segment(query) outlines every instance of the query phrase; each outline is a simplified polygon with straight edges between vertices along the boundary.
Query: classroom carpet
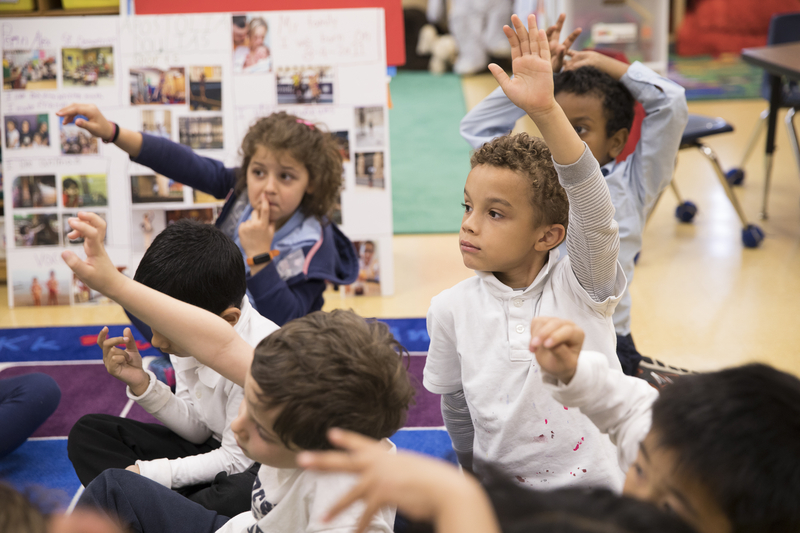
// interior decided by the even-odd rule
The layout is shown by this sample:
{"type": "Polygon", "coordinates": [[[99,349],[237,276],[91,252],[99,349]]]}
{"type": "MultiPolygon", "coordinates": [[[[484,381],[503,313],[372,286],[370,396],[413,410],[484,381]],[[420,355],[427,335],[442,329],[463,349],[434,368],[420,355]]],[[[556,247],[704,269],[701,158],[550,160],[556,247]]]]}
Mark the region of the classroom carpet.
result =
{"type": "Polygon", "coordinates": [[[748,99],[761,98],[761,86],[763,71],[744,62],[738,54],[723,54],[718,57],[705,56],[691,57],[686,58],[671,54],[669,58],[668,77],[686,89],[687,101],[716,99],[748,99]]]}
{"type": "MultiPolygon", "coordinates": [[[[60,404],[54,413],[22,446],[0,461],[0,479],[25,492],[48,502],[47,507],[66,509],[79,496],[81,485],[67,456],[67,436],[72,425],[86,413],[104,413],[152,423],[158,422],[134,402],[127,399],[124,385],[106,372],[96,340],[100,326],[0,329],[0,379],[36,372],[46,373],[55,379],[62,391],[60,404]]],[[[422,386],[422,372],[429,343],[424,319],[385,319],[395,337],[409,350],[408,369],[417,392],[405,426],[391,438],[398,447],[434,456],[455,463],[456,459],[448,436],[443,427],[438,396],[427,392],[422,386]]],[[[156,351],[137,333],[133,334],[146,362],[155,357],[156,351]]],[[[110,326],[109,336],[121,336],[124,326],[110,326]]]]}
{"type": "Polygon", "coordinates": [[[394,234],[421,233],[447,233],[458,232],[462,216],[463,188],[469,169],[470,147],[459,134],[459,124],[466,111],[460,76],[452,74],[434,75],[427,72],[413,71],[399,71],[389,84],[393,106],[389,113],[390,125],[393,212],[394,234]]]}

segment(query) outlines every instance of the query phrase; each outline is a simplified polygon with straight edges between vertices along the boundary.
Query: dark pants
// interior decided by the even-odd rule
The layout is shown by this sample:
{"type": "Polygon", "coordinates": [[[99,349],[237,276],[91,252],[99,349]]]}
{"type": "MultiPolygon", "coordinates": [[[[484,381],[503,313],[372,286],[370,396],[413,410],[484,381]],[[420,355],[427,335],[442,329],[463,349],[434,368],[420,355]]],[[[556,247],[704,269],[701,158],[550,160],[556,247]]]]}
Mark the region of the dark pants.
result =
{"type": "Polygon", "coordinates": [[[44,373],[33,373],[0,380],[0,458],[5,457],[26,441],[29,436],[35,432],[56,409],[61,397],[61,391],[54,379],[44,373]]]}
{"type": "MultiPolygon", "coordinates": [[[[151,460],[161,458],[173,459],[207,453],[220,447],[220,442],[212,438],[199,445],[182,438],[165,426],[150,424],[103,414],[90,414],[81,418],[71,429],[68,440],[68,453],[78,477],[85,487],[107,469],[124,469],[139,460],[151,460]]],[[[251,494],[258,467],[257,463],[246,472],[230,475],[221,471],[212,482],[176,489],[178,493],[207,508],[226,516],[234,516],[250,509],[251,494]]]]}
{"type": "Polygon", "coordinates": [[[89,507],[102,510],[117,518],[132,531],[139,533],[182,533],[211,533],[222,527],[230,518],[208,509],[197,503],[193,502],[153,481],[132,472],[116,469],[105,470],[87,486],[78,503],[78,507],[89,507]]]}
{"type": "Polygon", "coordinates": [[[617,354],[621,364],[624,374],[631,376],[636,376],[642,356],[637,350],[633,340],[631,334],[623,336],[617,334],[617,354]]]}

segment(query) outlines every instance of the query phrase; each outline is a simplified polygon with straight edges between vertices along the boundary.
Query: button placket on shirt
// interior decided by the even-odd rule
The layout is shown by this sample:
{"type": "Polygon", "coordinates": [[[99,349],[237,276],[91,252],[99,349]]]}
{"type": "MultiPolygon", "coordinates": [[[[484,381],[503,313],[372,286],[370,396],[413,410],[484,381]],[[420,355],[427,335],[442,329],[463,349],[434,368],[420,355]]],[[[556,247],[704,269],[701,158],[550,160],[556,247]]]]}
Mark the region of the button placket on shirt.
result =
{"type": "Polygon", "coordinates": [[[511,352],[511,361],[529,361],[532,356],[528,349],[529,337],[529,328],[530,318],[528,310],[527,299],[521,296],[512,296],[508,301],[509,344],[511,352]]]}

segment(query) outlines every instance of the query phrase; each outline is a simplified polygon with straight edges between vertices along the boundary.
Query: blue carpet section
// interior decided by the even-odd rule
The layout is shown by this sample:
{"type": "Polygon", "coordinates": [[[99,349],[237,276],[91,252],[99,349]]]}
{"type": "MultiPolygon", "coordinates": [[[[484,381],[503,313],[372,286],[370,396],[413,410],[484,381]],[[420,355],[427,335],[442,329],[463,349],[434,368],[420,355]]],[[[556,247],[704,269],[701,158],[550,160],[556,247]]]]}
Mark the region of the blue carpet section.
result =
{"type": "Polygon", "coordinates": [[[430,343],[430,339],[426,327],[426,319],[422,318],[412,318],[408,319],[381,319],[380,321],[387,324],[395,338],[410,352],[427,352],[430,343]]]}
{"type": "Polygon", "coordinates": [[[56,507],[64,509],[68,506],[73,496],[81,485],[67,456],[67,440],[62,438],[57,440],[42,440],[28,441],[0,462],[0,479],[23,491],[33,491],[44,500],[54,503],[56,507]]]}
{"type": "Polygon", "coordinates": [[[405,449],[432,456],[442,459],[457,465],[457,459],[453,450],[450,438],[445,430],[441,429],[411,430],[402,429],[390,438],[399,449],[405,449]]]}

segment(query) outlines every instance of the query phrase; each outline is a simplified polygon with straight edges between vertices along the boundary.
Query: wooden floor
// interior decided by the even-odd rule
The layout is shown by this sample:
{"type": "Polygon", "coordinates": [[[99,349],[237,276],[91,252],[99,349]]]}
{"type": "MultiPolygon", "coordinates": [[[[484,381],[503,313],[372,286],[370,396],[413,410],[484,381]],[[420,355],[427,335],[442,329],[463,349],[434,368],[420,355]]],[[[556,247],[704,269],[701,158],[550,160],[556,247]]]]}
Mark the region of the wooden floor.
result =
{"type": "MultiPolygon", "coordinates": [[[[700,370],[709,370],[751,361],[763,361],[800,375],[800,172],[793,156],[780,114],[769,220],[758,220],[763,184],[763,138],[746,168],[747,175],[744,186],[735,190],[749,218],[764,229],[767,237],[761,247],[752,251],[741,246],[741,225],[708,161],[696,150],[681,151],[675,177],[683,195],[700,206],[693,225],[680,224],[673,215],[676,203],[671,193],[665,193],[646,229],[643,250],[632,287],[634,338],[642,352],[668,362],[700,370]]],[[[407,235],[394,238],[396,295],[389,297],[340,297],[338,293],[328,295],[325,309],[352,308],[366,317],[425,317],[431,296],[474,274],[463,266],[455,235],[407,235]]],[[[726,169],[738,165],[750,134],[766,102],[759,100],[689,103],[690,112],[723,117],[736,126],[736,132],[706,139],[726,169]]],[[[126,317],[116,305],[81,308],[6,309],[6,288],[1,289],[0,327],[124,323],[126,317]]],[[[496,86],[491,76],[477,76],[464,79],[465,97],[470,108],[496,86]]],[[[529,121],[523,119],[518,128],[534,131],[529,121]]]]}

